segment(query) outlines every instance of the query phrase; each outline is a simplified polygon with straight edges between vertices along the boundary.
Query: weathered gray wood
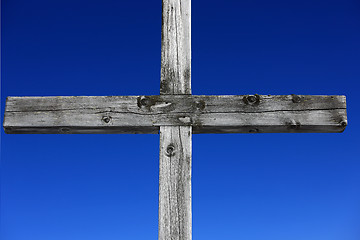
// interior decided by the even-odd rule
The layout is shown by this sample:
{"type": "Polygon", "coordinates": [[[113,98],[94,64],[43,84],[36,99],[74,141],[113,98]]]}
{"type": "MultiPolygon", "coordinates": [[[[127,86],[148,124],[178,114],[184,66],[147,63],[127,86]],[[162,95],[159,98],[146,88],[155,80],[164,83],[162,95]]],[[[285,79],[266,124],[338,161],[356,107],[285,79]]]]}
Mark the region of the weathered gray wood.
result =
{"type": "MultiPolygon", "coordinates": [[[[160,125],[160,153],[159,196],[159,240],[192,240],[191,211],[191,147],[192,128],[186,115],[179,111],[175,115],[176,120],[171,125],[165,124],[160,125]],[[181,126],[185,123],[188,126],[181,126]]],[[[187,94],[191,94],[191,0],[163,0],[162,23],[161,73],[160,95],[187,94]]],[[[145,100],[140,100],[148,111],[156,111],[155,108],[165,108],[171,110],[178,103],[171,97],[172,101],[159,102],[154,98],[145,98],[145,100]]],[[[158,113],[158,116],[164,116],[168,114],[158,113]]],[[[152,122],[157,122],[154,118],[152,122]]]]}
{"type": "Polygon", "coordinates": [[[191,0],[163,0],[162,21],[162,36],[161,59],[161,77],[160,94],[191,94],[191,0]]]}
{"type": "Polygon", "coordinates": [[[145,133],[157,133],[160,129],[159,204],[159,240],[191,240],[191,214],[191,146],[192,132],[197,133],[251,133],[274,132],[342,132],[347,124],[345,96],[298,96],[294,95],[278,96],[255,95],[249,96],[191,96],[191,0],[163,0],[160,96],[133,96],[85,97],[9,97],[7,101],[3,126],[6,133],[145,133]]]}
{"type": "Polygon", "coordinates": [[[173,127],[162,126],[160,133],[160,157],[159,180],[159,239],[164,240],[170,239],[183,240],[187,240],[191,239],[191,137],[192,139],[191,127],[185,126],[179,126],[173,127]]]}
{"type": "Polygon", "coordinates": [[[193,126],[193,133],[233,133],[292,132],[342,132],[345,128],[347,123],[346,108],[346,100],[344,96],[312,96],[302,95],[298,96],[290,95],[271,96],[267,95],[255,95],[255,102],[251,103],[246,99],[250,97],[245,95],[205,96],[183,95],[162,95],[158,96],[113,96],[103,97],[99,96],[91,97],[8,97],[6,105],[4,123],[6,133],[158,133],[160,126],[193,126]]]}

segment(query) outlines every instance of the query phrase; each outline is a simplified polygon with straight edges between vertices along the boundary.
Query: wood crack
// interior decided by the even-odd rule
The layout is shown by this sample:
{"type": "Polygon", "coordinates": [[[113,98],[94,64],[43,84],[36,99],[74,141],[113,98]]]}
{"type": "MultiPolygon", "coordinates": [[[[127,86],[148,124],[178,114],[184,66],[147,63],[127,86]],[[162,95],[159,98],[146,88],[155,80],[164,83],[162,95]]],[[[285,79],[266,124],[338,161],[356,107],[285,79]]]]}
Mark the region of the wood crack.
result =
{"type": "MultiPolygon", "coordinates": [[[[121,111],[110,111],[90,112],[86,114],[93,114],[114,113],[125,114],[148,115],[162,115],[185,114],[193,114],[197,115],[210,114],[217,114],[238,113],[242,113],[247,114],[245,113],[253,114],[257,113],[261,114],[261,113],[284,112],[295,112],[318,111],[325,111],[342,110],[346,110],[346,108],[318,108],[314,109],[293,109],[289,110],[287,109],[271,110],[249,111],[225,111],[217,112],[219,111],[205,112],[207,111],[200,112],[192,111],[194,112],[188,111],[184,111],[178,112],[174,111],[170,112],[143,112],[121,111]]],[[[25,110],[17,111],[7,110],[4,112],[9,113],[25,113],[48,112],[59,112],[89,110],[96,110],[92,108],[78,108],[76,109],[64,109],[42,110],[25,110]]]]}

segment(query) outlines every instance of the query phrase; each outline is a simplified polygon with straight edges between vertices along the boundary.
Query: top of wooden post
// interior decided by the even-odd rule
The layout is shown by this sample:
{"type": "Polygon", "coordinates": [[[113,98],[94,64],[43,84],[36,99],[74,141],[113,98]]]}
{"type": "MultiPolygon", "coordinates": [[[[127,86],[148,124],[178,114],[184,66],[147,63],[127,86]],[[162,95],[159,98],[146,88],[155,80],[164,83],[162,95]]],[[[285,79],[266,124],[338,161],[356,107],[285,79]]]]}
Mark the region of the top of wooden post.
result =
{"type": "Polygon", "coordinates": [[[162,29],[161,69],[161,79],[160,94],[191,94],[191,0],[163,0],[162,29]]]}

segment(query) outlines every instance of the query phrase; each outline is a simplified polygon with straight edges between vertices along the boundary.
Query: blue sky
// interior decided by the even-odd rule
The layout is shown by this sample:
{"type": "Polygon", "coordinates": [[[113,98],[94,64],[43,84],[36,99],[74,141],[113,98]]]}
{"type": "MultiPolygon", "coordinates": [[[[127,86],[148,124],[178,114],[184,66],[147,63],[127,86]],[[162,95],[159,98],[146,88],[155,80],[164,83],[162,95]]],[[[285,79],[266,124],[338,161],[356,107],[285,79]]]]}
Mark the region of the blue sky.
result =
{"type": "MultiPolygon", "coordinates": [[[[192,94],[224,95],[229,94],[278,94],[347,95],[349,125],[343,134],[205,134],[193,136],[193,175],[192,179],[193,209],[193,239],[300,240],[360,240],[360,140],[359,85],[360,73],[360,2],[355,0],[270,1],[258,0],[192,1],[192,94]]],[[[1,240],[157,239],[158,187],[158,159],[159,135],[6,135],[1,130],[1,240]]],[[[4,110],[6,96],[137,95],[156,95],[160,91],[161,0],[131,1],[82,1],[8,0],[2,2],[1,116],[4,110]]]]}

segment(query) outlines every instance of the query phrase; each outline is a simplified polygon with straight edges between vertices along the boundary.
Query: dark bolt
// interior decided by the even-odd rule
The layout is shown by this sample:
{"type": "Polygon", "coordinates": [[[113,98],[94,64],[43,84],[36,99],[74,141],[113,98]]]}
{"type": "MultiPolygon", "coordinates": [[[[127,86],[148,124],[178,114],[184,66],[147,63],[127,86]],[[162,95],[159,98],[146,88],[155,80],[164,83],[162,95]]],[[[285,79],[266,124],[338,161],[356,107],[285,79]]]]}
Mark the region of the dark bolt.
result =
{"type": "Polygon", "coordinates": [[[139,96],[137,99],[137,104],[139,108],[144,107],[149,107],[153,104],[154,104],[153,100],[151,100],[153,99],[147,96],[139,96]]]}
{"type": "Polygon", "coordinates": [[[255,103],[256,101],[256,97],[252,95],[250,96],[248,96],[247,99],[249,103],[255,103]]]}
{"type": "Polygon", "coordinates": [[[297,103],[301,102],[301,97],[297,96],[299,95],[292,94],[291,97],[292,95],[292,99],[293,103],[297,103]]]}
{"type": "Polygon", "coordinates": [[[342,127],[346,127],[347,125],[347,121],[343,121],[345,120],[341,121],[340,123],[342,127]]]}
{"type": "Polygon", "coordinates": [[[170,146],[169,144],[166,150],[166,155],[170,157],[170,156],[174,156],[175,154],[175,149],[174,145],[170,144],[170,146]]]}
{"type": "Polygon", "coordinates": [[[140,100],[140,104],[143,106],[147,106],[150,105],[150,99],[146,97],[145,97],[140,100]]]}
{"type": "Polygon", "coordinates": [[[247,104],[258,104],[260,101],[260,96],[256,94],[254,95],[250,95],[244,96],[243,101],[247,104]]]}
{"type": "Polygon", "coordinates": [[[109,116],[103,116],[102,121],[106,123],[109,123],[111,121],[111,117],[109,116]]]}

